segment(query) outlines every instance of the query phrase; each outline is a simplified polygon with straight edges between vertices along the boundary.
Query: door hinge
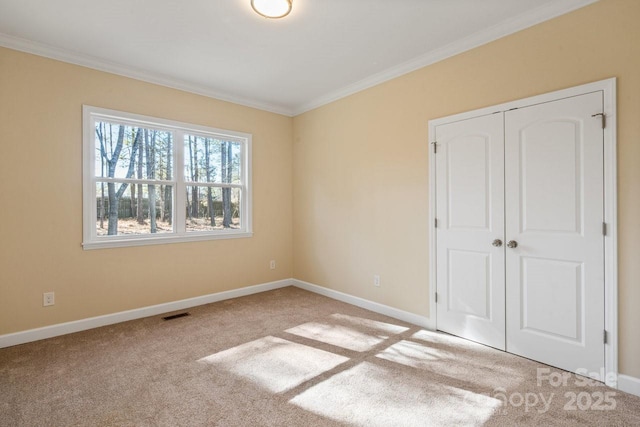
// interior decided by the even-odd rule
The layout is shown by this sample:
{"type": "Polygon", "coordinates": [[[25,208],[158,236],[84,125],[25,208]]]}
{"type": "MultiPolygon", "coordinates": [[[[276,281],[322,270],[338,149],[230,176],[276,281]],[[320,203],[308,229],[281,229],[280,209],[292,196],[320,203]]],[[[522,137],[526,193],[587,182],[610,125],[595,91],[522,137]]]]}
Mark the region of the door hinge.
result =
{"type": "Polygon", "coordinates": [[[606,330],[603,330],[603,340],[604,344],[607,344],[608,342],[608,335],[606,330]]]}
{"type": "Polygon", "coordinates": [[[432,143],[431,141],[431,145],[433,146],[433,152],[434,154],[437,153],[437,141],[433,141],[432,143]]]}
{"type": "Polygon", "coordinates": [[[598,115],[601,119],[602,130],[606,128],[606,115],[603,113],[596,113],[598,114],[593,114],[592,117],[598,117],[598,115]]]}
{"type": "Polygon", "coordinates": [[[606,236],[607,234],[607,226],[606,222],[603,222],[602,225],[602,232],[603,236],[606,236]]]}
{"type": "Polygon", "coordinates": [[[438,226],[438,220],[436,217],[434,220],[434,227],[437,228],[438,226]]]}
{"type": "Polygon", "coordinates": [[[436,291],[435,296],[435,303],[438,303],[438,294],[436,291]]]}

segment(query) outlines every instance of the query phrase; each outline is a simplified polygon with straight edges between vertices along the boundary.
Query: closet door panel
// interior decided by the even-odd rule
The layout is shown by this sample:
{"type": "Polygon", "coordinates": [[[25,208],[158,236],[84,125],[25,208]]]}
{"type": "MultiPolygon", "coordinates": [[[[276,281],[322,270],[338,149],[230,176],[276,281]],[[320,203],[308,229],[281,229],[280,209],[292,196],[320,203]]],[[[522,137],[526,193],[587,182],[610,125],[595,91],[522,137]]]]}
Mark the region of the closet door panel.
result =
{"type": "Polygon", "coordinates": [[[495,114],[438,126],[436,130],[437,149],[436,160],[436,208],[438,223],[436,230],[437,260],[437,289],[438,295],[437,318],[438,329],[500,349],[505,349],[504,302],[504,247],[491,245],[495,239],[503,240],[504,220],[504,163],[502,114],[495,114]]]}
{"type": "Polygon", "coordinates": [[[583,95],[505,112],[505,174],[506,240],[516,242],[518,246],[506,248],[506,303],[507,351],[571,371],[582,369],[597,371],[604,365],[603,327],[604,323],[604,242],[602,232],[603,210],[603,132],[600,119],[591,116],[602,111],[602,92],[583,95]]]}

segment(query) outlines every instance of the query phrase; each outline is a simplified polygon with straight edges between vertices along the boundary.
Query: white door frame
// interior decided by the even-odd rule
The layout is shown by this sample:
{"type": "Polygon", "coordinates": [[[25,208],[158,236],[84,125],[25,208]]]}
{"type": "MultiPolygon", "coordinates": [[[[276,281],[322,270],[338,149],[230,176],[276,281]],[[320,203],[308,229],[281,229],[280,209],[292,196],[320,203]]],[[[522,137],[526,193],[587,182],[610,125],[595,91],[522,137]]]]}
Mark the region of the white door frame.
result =
{"type": "MultiPolygon", "coordinates": [[[[618,364],[618,296],[617,261],[617,160],[616,147],[617,143],[616,86],[616,78],[608,79],[509,102],[428,121],[429,143],[433,146],[436,126],[443,124],[522,107],[549,102],[556,100],[598,91],[603,91],[603,103],[606,125],[604,132],[604,220],[607,225],[607,233],[604,240],[605,288],[605,323],[604,327],[607,332],[607,341],[605,345],[605,372],[596,373],[609,386],[617,388],[618,364]]],[[[429,309],[430,325],[436,330],[437,322],[435,297],[436,287],[436,241],[435,237],[436,201],[436,178],[434,148],[430,145],[429,152],[429,295],[429,309]]]]}

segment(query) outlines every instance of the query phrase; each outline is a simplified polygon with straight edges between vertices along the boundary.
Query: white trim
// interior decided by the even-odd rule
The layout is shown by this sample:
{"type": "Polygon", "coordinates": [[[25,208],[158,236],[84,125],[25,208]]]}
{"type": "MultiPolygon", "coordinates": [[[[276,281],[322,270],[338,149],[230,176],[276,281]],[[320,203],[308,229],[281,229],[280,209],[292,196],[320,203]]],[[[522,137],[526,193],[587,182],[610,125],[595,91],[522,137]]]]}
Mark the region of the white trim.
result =
{"type": "MultiPolygon", "coordinates": [[[[616,113],[615,110],[615,97],[616,77],[572,87],[546,93],[495,105],[448,116],[429,120],[429,131],[434,130],[436,126],[486,115],[515,108],[519,108],[554,101],[563,98],[582,95],[588,93],[600,91],[605,91],[604,108],[607,115],[607,125],[605,136],[615,128],[616,113]],[[611,112],[606,110],[611,108],[611,112]]],[[[429,137],[435,134],[430,132],[429,137]]],[[[433,154],[431,149],[428,154],[433,154]]]]}
{"type": "Polygon", "coordinates": [[[244,106],[291,117],[294,113],[291,109],[284,106],[241,97],[227,93],[218,91],[206,86],[191,83],[185,80],[151,72],[84,54],[81,54],[45,44],[36,42],[22,38],[0,33],[0,46],[56,60],[138,80],[211,98],[244,106]]]}
{"type": "Polygon", "coordinates": [[[630,376],[621,374],[622,375],[618,375],[618,389],[624,392],[632,394],[640,397],[640,379],[635,377],[630,376]]]}
{"type": "Polygon", "coordinates": [[[408,73],[493,41],[596,2],[597,0],[555,0],[528,12],[507,20],[437,49],[433,50],[406,62],[380,72],[302,104],[289,107],[236,96],[228,93],[218,91],[204,85],[197,85],[184,80],[135,68],[88,55],[78,53],[21,38],[0,33],[0,46],[110,73],[216,99],[291,117],[319,107],[408,73]]]}
{"type": "Polygon", "coordinates": [[[477,32],[454,42],[398,65],[392,67],[337,90],[333,91],[293,108],[293,115],[295,116],[380,84],[416,70],[433,64],[483,45],[538,24],[594,3],[599,0],[557,0],[545,4],[533,10],[477,32]]]}
{"type": "Polygon", "coordinates": [[[436,202],[436,159],[433,152],[438,147],[435,138],[435,125],[433,121],[429,121],[428,126],[428,141],[429,147],[428,151],[429,195],[429,201],[428,212],[429,216],[428,223],[428,241],[429,255],[428,259],[429,271],[429,289],[428,293],[429,303],[429,315],[432,320],[433,330],[437,330],[437,307],[435,295],[437,288],[437,272],[436,267],[437,263],[436,226],[437,217],[436,202]]]}
{"type": "MultiPolygon", "coordinates": [[[[607,234],[605,238],[605,325],[608,337],[605,347],[605,368],[607,372],[618,374],[618,266],[617,243],[617,108],[617,80],[613,78],[601,82],[604,93],[604,111],[607,123],[604,133],[604,220],[607,224],[607,234]]],[[[615,378],[620,378],[616,375],[606,375],[606,384],[612,387],[616,387],[615,378]]]]}
{"type": "Polygon", "coordinates": [[[176,301],[94,317],[38,328],[4,335],[0,335],[0,348],[8,347],[109,325],[185,309],[215,302],[246,296],[289,286],[293,286],[387,316],[433,330],[435,325],[429,318],[337,291],[296,279],[284,279],[277,281],[176,301]]]}
{"type": "Polygon", "coordinates": [[[359,307],[384,315],[403,321],[417,325],[432,330],[436,326],[429,318],[405,311],[392,307],[334,290],[297,279],[292,279],[292,285],[299,288],[359,307]]]}
{"type": "Polygon", "coordinates": [[[130,238],[112,239],[101,241],[85,242],[81,243],[84,250],[103,249],[123,247],[130,247],[192,242],[230,239],[249,238],[253,236],[252,232],[225,232],[225,230],[221,230],[216,234],[207,234],[196,232],[190,232],[185,235],[169,235],[159,234],[153,237],[145,237],[145,235],[141,235],[123,236],[130,238]]]}
{"type": "Polygon", "coordinates": [[[282,280],[235,289],[167,303],[150,306],[69,322],[4,335],[0,335],[0,348],[12,346],[82,331],[113,324],[157,315],[229,299],[241,297],[285,287],[292,285],[292,279],[284,279],[282,280]]]}
{"type": "MultiPolygon", "coordinates": [[[[605,239],[605,326],[608,336],[608,341],[605,345],[605,372],[618,374],[618,298],[617,263],[617,165],[616,149],[617,143],[616,78],[603,80],[535,96],[436,119],[429,120],[429,142],[434,142],[435,130],[438,125],[464,120],[501,111],[548,102],[563,98],[599,91],[603,91],[603,102],[607,125],[604,131],[604,219],[607,224],[607,235],[605,239]]],[[[429,249],[430,280],[429,284],[430,314],[436,328],[437,326],[436,306],[433,296],[436,291],[435,267],[436,263],[434,221],[436,217],[435,206],[436,189],[435,172],[435,157],[432,149],[429,149],[429,249]]],[[[615,379],[617,375],[606,375],[606,384],[612,387],[616,387],[615,379]]]]}

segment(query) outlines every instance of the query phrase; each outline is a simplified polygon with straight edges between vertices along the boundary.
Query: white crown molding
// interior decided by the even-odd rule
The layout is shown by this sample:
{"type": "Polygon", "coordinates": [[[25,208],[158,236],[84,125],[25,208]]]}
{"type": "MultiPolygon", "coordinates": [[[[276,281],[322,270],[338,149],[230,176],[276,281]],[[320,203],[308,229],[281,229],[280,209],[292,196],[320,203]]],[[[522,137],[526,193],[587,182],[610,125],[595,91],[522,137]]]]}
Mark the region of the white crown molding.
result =
{"type": "Polygon", "coordinates": [[[502,22],[420,56],[349,85],[335,91],[330,92],[298,107],[293,109],[293,116],[298,115],[398,77],[411,72],[504,37],[543,22],[573,11],[596,2],[600,0],[558,0],[546,4],[533,10],[502,22]]]}
{"type": "Polygon", "coordinates": [[[598,1],[599,0],[557,0],[473,34],[467,37],[366,78],[307,102],[291,108],[236,96],[218,91],[202,85],[198,85],[164,75],[153,73],[90,56],[0,33],[0,46],[106,72],[233,103],[291,117],[311,110],[424,67],[522,30],[545,21],[570,12],[598,1]]]}
{"type": "Polygon", "coordinates": [[[88,55],[77,53],[63,49],[17,37],[0,33],[0,46],[44,57],[134,79],[212,98],[261,110],[292,117],[293,111],[284,107],[232,95],[213,90],[205,86],[193,84],[186,81],[166,76],[158,73],[154,73],[127,66],[88,55]]]}

